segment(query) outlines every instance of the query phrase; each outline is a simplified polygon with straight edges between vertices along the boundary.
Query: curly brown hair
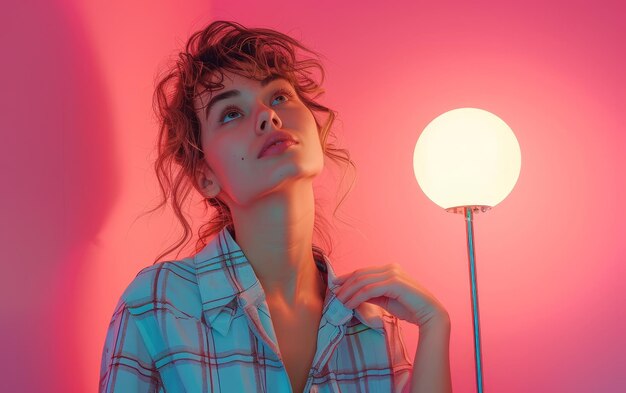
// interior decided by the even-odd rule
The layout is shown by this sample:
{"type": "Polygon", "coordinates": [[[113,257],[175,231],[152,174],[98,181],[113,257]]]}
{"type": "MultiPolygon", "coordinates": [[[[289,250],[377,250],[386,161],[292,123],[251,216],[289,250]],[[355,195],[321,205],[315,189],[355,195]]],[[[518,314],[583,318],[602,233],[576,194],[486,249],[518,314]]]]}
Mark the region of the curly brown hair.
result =
{"type": "MultiPolygon", "coordinates": [[[[316,58],[296,58],[296,50],[307,51],[319,58],[319,55],[288,35],[266,28],[247,28],[236,22],[224,21],[214,21],[204,28],[192,34],[188,40],[184,51],[179,53],[175,64],[169,66],[155,82],[156,86],[153,98],[153,108],[159,124],[159,131],[157,143],[158,153],[154,166],[162,194],[162,199],[158,205],[144,214],[151,213],[165,205],[169,198],[173,211],[185,231],[177,242],[156,257],[154,264],[162,257],[188,243],[192,239],[191,227],[185,218],[181,207],[190,194],[192,187],[199,191],[195,176],[200,161],[205,158],[201,148],[200,123],[193,100],[201,94],[223,88],[223,84],[214,81],[214,76],[219,75],[218,81],[223,81],[224,70],[253,79],[261,80],[263,76],[272,73],[281,75],[291,82],[298,96],[314,115],[324,155],[337,163],[341,162],[356,169],[348,151],[334,146],[328,139],[335,136],[331,129],[337,112],[315,101],[323,93],[324,69],[316,58]],[[310,69],[319,70],[321,79],[319,83],[312,79],[310,69]],[[328,116],[322,125],[313,112],[320,112],[328,116]]],[[[207,243],[207,239],[227,226],[234,232],[232,218],[229,208],[219,198],[203,198],[204,212],[211,206],[216,213],[198,229],[198,238],[195,251],[199,252],[207,243]]],[[[316,208],[314,231],[326,241],[328,252],[313,243],[314,252],[329,255],[332,251],[332,244],[329,237],[320,229],[318,223],[326,221],[316,208]]],[[[354,178],[349,188],[333,211],[333,217],[354,183],[354,178]]]]}

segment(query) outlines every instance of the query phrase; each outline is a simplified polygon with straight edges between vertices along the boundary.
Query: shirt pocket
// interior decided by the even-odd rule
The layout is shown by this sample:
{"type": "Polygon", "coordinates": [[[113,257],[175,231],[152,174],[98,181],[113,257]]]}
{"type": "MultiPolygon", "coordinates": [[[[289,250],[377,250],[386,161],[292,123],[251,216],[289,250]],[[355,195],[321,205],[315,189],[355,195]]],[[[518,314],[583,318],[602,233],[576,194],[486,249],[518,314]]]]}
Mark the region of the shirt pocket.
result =
{"type": "Polygon", "coordinates": [[[187,315],[174,308],[159,308],[146,313],[137,322],[153,357],[155,367],[158,372],[165,391],[170,392],[219,392],[219,390],[210,390],[208,334],[208,328],[198,319],[187,315]]]}

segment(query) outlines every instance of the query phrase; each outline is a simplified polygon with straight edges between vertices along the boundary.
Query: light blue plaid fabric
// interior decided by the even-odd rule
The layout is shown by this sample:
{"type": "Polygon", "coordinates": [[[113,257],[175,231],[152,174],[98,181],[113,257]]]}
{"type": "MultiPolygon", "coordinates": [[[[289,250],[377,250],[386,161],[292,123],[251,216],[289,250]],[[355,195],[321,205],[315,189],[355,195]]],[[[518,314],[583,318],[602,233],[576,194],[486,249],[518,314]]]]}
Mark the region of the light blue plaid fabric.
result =
{"type": "MultiPolygon", "coordinates": [[[[282,360],[262,287],[251,265],[227,228],[223,228],[196,256],[176,261],[161,262],[142,269],[124,291],[114,311],[106,336],[102,357],[99,392],[162,392],[181,393],[220,392],[224,393],[251,392],[292,393],[290,380],[282,360]]],[[[362,392],[381,393],[400,392],[408,384],[413,363],[407,356],[397,318],[378,306],[365,302],[353,310],[345,307],[335,296],[334,272],[328,257],[322,253],[314,254],[317,267],[325,274],[328,285],[318,332],[316,351],[304,392],[362,392]]]]}

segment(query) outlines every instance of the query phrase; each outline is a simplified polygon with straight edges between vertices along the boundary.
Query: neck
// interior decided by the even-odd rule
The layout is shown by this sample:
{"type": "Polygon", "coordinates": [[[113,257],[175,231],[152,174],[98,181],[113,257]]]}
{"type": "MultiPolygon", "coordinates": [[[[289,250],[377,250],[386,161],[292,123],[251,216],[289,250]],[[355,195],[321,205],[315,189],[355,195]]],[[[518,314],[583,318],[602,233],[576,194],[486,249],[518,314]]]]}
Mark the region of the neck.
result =
{"type": "Polygon", "coordinates": [[[263,288],[267,298],[291,306],[301,305],[324,299],[326,289],[315,264],[312,249],[312,238],[315,215],[315,203],[311,182],[297,182],[298,184],[279,193],[273,193],[261,199],[256,200],[253,205],[244,207],[236,206],[231,208],[236,241],[251,264],[263,288]]]}

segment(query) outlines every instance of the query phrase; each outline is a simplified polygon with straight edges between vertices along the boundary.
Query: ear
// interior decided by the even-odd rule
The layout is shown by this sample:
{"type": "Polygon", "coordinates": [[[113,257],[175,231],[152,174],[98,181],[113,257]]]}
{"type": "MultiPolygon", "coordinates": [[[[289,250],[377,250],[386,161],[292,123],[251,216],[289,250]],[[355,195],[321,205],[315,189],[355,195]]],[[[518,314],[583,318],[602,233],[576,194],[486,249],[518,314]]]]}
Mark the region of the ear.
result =
{"type": "Polygon", "coordinates": [[[203,195],[208,198],[212,198],[216,196],[220,191],[220,187],[215,176],[213,172],[209,167],[204,158],[200,163],[196,171],[195,178],[196,182],[196,186],[199,192],[203,195]]]}

